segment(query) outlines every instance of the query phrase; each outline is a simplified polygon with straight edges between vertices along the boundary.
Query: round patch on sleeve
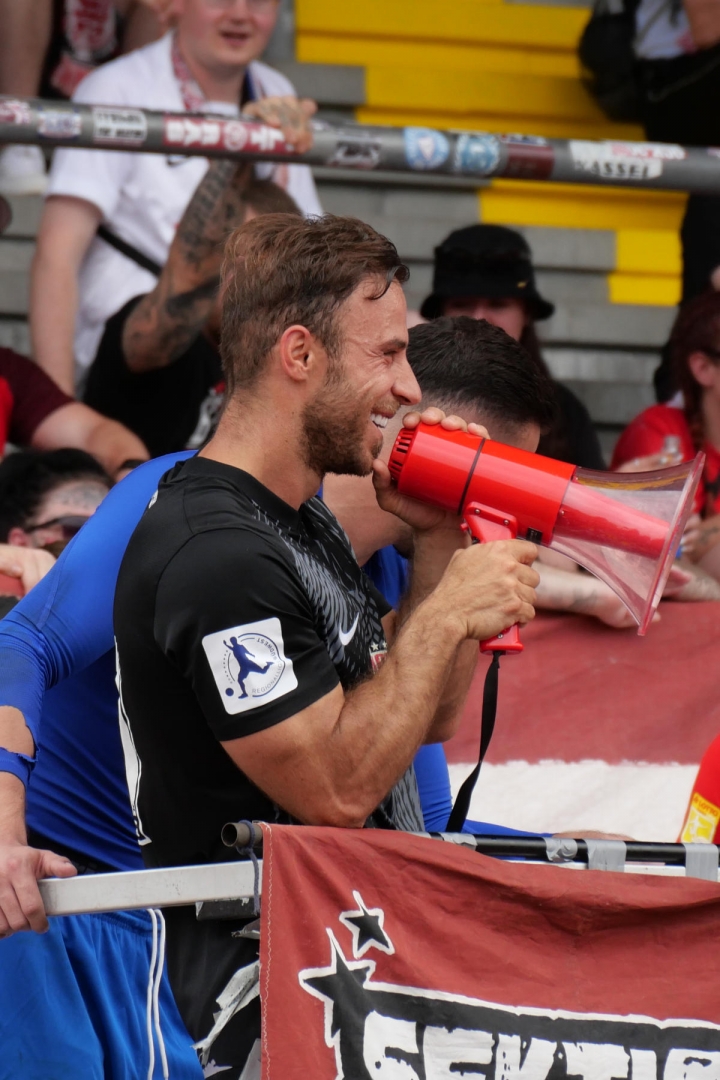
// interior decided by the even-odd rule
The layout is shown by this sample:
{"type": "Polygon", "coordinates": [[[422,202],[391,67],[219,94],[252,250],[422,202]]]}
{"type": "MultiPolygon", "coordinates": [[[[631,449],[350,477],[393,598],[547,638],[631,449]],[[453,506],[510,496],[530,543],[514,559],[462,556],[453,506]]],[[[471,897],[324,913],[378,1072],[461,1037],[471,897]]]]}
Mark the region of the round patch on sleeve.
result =
{"type": "Polygon", "coordinates": [[[298,685],[292,662],[285,654],[280,619],[275,617],[241,625],[207,635],[201,641],[226,712],[235,715],[271,702],[296,689],[298,685]]]}

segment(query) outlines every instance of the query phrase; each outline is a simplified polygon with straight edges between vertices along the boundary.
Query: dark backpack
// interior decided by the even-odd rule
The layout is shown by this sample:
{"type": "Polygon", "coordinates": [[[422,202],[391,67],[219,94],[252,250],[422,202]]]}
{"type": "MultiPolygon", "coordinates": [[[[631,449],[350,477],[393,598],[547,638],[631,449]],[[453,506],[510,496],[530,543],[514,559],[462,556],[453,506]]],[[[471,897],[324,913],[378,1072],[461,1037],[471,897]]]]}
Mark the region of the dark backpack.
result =
{"type": "Polygon", "coordinates": [[[636,60],[633,49],[635,33],[635,16],[640,0],[595,0],[591,16],[580,39],[578,53],[584,70],[583,81],[608,118],[615,121],[636,122],[642,119],[636,60]]]}

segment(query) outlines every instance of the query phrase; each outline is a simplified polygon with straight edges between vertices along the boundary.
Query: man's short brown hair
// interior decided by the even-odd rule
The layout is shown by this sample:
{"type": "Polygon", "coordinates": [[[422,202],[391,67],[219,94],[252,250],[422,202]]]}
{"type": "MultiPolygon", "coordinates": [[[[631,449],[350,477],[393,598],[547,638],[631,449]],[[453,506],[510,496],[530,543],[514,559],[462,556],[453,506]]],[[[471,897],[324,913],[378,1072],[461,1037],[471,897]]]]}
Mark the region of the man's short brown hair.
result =
{"type": "Polygon", "coordinates": [[[365,279],[377,279],[377,290],[372,298],[382,297],[394,279],[404,283],[410,275],[392,242],[358,219],[328,215],[306,220],[286,214],[266,214],[242,225],[228,238],[222,275],[221,296],[221,352],[228,393],[251,386],[263,368],[265,360],[285,329],[294,324],[303,325],[318,339],[330,357],[336,357],[343,337],[336,318],[339,307],[365,279]]]}

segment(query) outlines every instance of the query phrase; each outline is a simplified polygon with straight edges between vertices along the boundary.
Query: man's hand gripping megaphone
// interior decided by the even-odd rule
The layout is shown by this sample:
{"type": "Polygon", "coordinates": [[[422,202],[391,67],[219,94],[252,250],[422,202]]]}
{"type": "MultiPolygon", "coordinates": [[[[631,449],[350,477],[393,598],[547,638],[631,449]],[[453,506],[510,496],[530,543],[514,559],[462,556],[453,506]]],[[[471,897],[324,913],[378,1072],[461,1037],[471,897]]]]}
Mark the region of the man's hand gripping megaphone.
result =
{"type": "MultiPolygon", "coordinates": [[[[517,628],[535,617],[535,590],[540,577],[532,565],[539,554],[535,543],[514,539],[512,524],[504,525],[500,514],[496,514],[497,522],[473,513],[470,506],[463,515],[402,494],[384,461],[377,458],[373,464],[373,481],[379,506],[399,517],[415,531],[413,572],[416,585],[423,580],[426,562],[445,552],[449,561],[444,575],[432,592],[429,580],[426,601],[441,604],[444,618],[450,611],[463,622],[463,637],[479,641],[484,652],[521,651],[517,628]],[[475,541],[500,541],[487,547],[472,542],[469,531],[475,541]]],[[[439,408],[429,408],[422,412],[408,412],[403,419],[403,430],[412,431],[420,425],[437,426],[448,432],[466,432],[482,440],[491,438],[484,427],[444,413],[439,408]]]]}

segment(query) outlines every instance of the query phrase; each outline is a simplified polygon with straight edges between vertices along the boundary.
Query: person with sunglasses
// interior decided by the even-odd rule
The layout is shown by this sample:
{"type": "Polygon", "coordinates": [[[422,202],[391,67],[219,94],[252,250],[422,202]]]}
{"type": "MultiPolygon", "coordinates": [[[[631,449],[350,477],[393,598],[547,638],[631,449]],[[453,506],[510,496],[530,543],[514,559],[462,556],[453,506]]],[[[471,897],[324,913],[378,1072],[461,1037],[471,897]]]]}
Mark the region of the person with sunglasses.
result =
{"type": "Polygon", "coordinates": [[[12,546],[43,549],[57,556],[92,515],[110,490],[113,481],[92,455],[76,449],[60,449],[51,451],[26,450],[10,455],[0,465],[0,540],[12,546]]]}
{"type": "Polygon", "coordinates": [[[112,485],[112,480],[95,458],[81,450],[68,448],[50,451],[27,450],[12,454],[0,464],[0,619],[12,608],[20,595],[29,591],[52,567],[56,558],[94,512],[112,485]]]}

